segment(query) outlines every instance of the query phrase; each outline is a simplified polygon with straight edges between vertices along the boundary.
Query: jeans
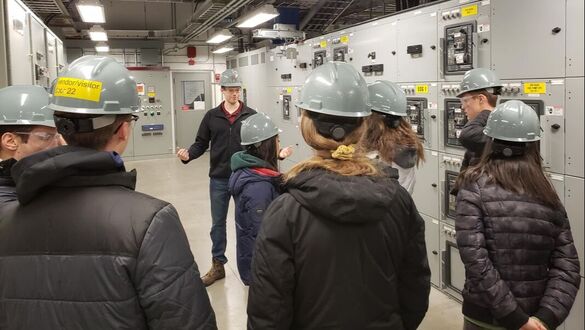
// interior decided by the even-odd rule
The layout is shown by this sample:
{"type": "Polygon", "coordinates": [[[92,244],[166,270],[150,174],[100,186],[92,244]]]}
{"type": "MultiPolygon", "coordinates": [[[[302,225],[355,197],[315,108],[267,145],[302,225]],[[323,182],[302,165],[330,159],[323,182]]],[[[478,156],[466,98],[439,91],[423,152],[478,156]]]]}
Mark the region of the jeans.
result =
{"type": "Polygon", "coordinates": [[[223,264],[227,263],[227,258],[225,254],[227,242],[226,225],[226,221],[229,205],[230,196],[228,188],[229,179],[214,178],[210,178],[210,193],[211,205],[212,225],[210,235],[212,242],[212,254],[213,258],[219,261],[223,264]]]}

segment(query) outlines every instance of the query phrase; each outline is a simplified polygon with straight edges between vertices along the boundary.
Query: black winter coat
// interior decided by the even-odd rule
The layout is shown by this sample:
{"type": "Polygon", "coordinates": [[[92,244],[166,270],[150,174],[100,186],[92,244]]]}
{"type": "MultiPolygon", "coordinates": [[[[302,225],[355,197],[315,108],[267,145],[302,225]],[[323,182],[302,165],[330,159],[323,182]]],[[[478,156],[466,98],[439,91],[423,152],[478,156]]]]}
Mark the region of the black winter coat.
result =
{"type": "Polygon", "coordinates": [[[248,329],[416,329],[427,311],[430,286],[430,272],[427,260],[424,236],[424,223],[407,191],[394,179],[379,177],[346,177],[322,170],[304,171],[288,183],[287,191],[273,202],[266,212],[256,243],[253,262],[253,282],[250,288],[248,304],[248,329]]]}
{"type": "Polygon", "coordinates": [[[211,143],[210,158],[210,169],[209,176],[213,178],[218,178],[229,179],[231,174],[230,161],[233,154],[242,150],[240,132],[241,126],[241,122],[250,116],[256,113],[256,111],[244,105],[239,116],[236,119],[231,125],[222,109],[222,103],[217,107],[210,110],[206,113],[202,121],[198,130],[195,142],[189,147],[189,160],[183,162],[185,164],[200,157],[207,149],[211,143]]]}
{"type": "Polygon", "coordinates": [[[6,160],[0,161],[0,205],[17,200],[15,183],[11,175],[11,170],[12,166],[16,163],[15,159],[11,158],[6,160]]]}
{"type": "Polygon", "coordinates": [[[0,329],[216,329],[214,314],[176,210],[171,204],[134,191],[136,176],[134,172],[126,172],[119,157],[111,153],[66,146],[38,153],[19,161],[12,169],[20,203],[14,202],[0,214],[0,329]]]}
{"type": "Polygon", "coordinates": [[[461,131],[458,140],[466,150],[460,170],[461,172],[469,166],[472,166],[478,163],[483,153],[484,148],[490,137],[487,136],[482,132],[487,124],[487,120],[491,112],[488,110],[483,110],[472,120],[467,122],[461,131]]]}
{"type": "Polygon", "coordinates": [[[565,209],[554,210],[529,197],[507,191],[497,185],[486,183],[486,178],[482,177],[475,183],[460,189],[457,200],[457,215],[456,220],[457,242],[461,257],[466,269],[466,280],[463,292],[463,313],[469,317],[492,324],[498,324],[510,329],[517,329],[527,322],[529,316],[535,316],[546,323],[550,329],[554,329],[563,322],[568,315],[580,285],[580,266],[565,209]]]}

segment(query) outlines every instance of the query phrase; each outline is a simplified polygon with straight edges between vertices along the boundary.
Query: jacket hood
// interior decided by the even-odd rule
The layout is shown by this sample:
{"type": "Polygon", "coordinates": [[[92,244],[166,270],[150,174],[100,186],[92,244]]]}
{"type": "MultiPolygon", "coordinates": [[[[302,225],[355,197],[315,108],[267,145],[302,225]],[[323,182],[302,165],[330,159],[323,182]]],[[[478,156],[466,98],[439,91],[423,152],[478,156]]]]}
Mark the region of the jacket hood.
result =
{"type": "Polygon", "coordinates": [[[268,168],[272,167],[267,162],[244,151],[240,151],[233,154],[231,158],[231,171],[235,171],[242,168],[251,168],[253,167],[268,168]]]}
{"type": "Polygon", "coordinates": [[[397,181],[397,170],[392,168],[381,168],[382,176],[371,177],[367,176],[343,176],[322,169],[304,171],[287,183],[286,189],[301,205],[317,216],[336,222],[347,223],[359,223],[374,222],[383,219],[385,214],[392,212],[393,202],[397,196],[397,192],[402,189],[397,181]]]}
{"type": "Polygon", "coordinates": [[[267,182],[274,185],[274,186],[279,187],[281,178],[280,176],[265,175],[258,172],[250,168],[240,168],[232,173],[229,182],[229,190],[231,194],[235,196],[241,194],[244,186],[250,183],[261,182],[267,182]]]}
{"type": "Polygon", "coordinates": [[[136,171],[126,172],[121,159],[117,154],[79,147],[67,146],[62,146],[34,154],[19,161],[12,168],[12,176],[16,184],[16,189],[20,204],[27,204],[45,188],[51,186],[69,187],[80,186],[109,186],[118,185],[134,189],[136,182],[136,171]]]}

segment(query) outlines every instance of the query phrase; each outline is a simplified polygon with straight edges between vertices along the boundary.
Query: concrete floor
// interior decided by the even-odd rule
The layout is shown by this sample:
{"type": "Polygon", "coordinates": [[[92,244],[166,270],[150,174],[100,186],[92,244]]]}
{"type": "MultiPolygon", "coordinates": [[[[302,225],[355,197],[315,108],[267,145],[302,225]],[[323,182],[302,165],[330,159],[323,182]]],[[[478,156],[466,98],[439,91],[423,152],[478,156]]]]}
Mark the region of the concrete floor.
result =
{"type": "MultiPolygon", "coordinates": [[[[209,233],[211,222],[209,199],[209,180],[208,176],[209,160],[208,153],[187,165],[183,165],[177,158],[166,158],[149,160],[129,161],[125,164],[128,170],[135,168],[138,172],[137,190],[167,201],[171,203],[177,208],[191,245],[192,252],[202,274],[206,273],[211,265],[211,244],[209,233]]],[[[248,291],[239,278],[235,261],[235,246],[233,204],[233,199],[228,216],[228,243],[226,255],[230,261],[226,266],[226,278],[216,283],[208,288],[209,297],[215,311],[219,329],[226,330],[246,329],[246,308],[248,291]]],[[[419,328],[423,330],[440,330],[461,329],[463,321],[460,304],[433,288],[430,297],[430,307],[423,322],[419,328]]]]}

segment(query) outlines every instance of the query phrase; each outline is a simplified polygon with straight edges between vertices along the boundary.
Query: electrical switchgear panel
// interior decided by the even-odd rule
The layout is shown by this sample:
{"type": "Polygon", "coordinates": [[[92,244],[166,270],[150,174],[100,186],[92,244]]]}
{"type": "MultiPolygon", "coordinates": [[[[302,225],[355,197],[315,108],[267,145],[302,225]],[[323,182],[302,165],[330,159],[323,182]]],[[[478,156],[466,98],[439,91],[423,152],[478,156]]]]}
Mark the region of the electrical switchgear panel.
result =
{"type": "Polygon", "coordinates": [[[282,118],[285,120],[290,120],[290,111],[291,95],[283,95],[282,104],[282,118]]]}
{"type": "Polygon", "coordinates": [[[348,59],[346,59],[348,52],[348,47],[346,46],[341,46],[343,47],[338,47],[334,49],[333,53],[333,57],[334,61],[344,61],[344,62],[348,59]]]}
{"type": "Polygon", "coordinates": [[[324,50],[320,51],[316,51],[314,54],[313,63],[313,68],[315,68],[322,65],[326,62],[326,51],[324,50]]]}
{"type": "Polygon", "coordinates": [[[459,24],[445,27],[444,63],[444,71],[446,75],[453,74],[461,74],[473,68],[473,34],[475,30],[475,22],[471,23],[459,24]]]}
{"type": "Polygon", "coordinates": [[[410,124],[413,130],[422,141],[426,140],[425,139],[424,132],[424,111],[427,107],[427,99],[423,98],[407,98],[407,115],[406,119],[410,124]]]}
{"type": "Polygon", "coordinates": [[[456,200],[457,196],[450,193],[454,189],[457,177],[458,177],[458,173],[452,171],[446,170],[445,173],[445,189],[444,193],[445,199],[444,215],[446,218],[455,219],[456,213],[456,200]]]}
{"type": "Polygon", "coordinates": [[[467,122],[467,118],[465,114],[461,108],[461,102],[457,99],[445,99],[445,145],[447,146],[462,147],[458,139],[461,131],[464,126],[467,122]]]}

